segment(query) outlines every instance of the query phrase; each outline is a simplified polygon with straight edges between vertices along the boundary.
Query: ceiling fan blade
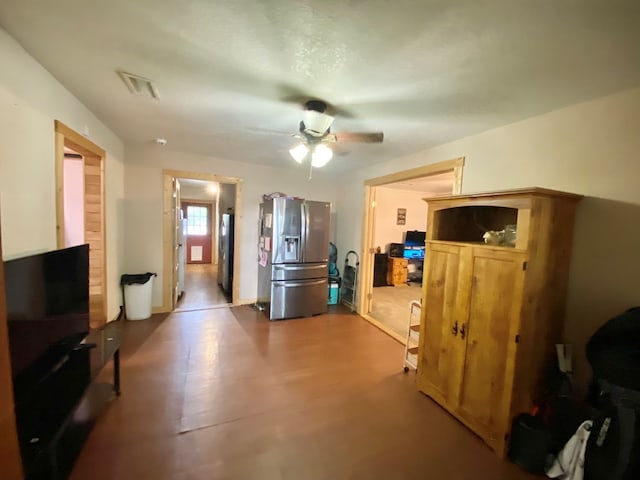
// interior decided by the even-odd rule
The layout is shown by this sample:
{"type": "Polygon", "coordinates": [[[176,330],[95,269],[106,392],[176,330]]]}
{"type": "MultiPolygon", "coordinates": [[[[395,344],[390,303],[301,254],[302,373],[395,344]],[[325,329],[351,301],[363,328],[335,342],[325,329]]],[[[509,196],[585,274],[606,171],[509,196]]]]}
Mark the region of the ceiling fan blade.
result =
{"type": "Polygon", "coordinates": [[[325,113],[332,116],[340,116],[344,118],[355,118],[354,114],[346,108],[326,101],[321,99],[321,97],[312,94],[312,92],[303,90],[288,84],[280,84],[280,90],[282,93],[280,98],[282,102],[297,104],[304,107],[309,101],[320,101],[326,105],[326,109],[325,113]]]}
{"type": "Polygon", "coordinates": [[[327,140],[335,142],[349,142],[372,143],[382,143],[384,136],[383,132],[343,132],[339,133],[332,133],[327,136],[327,140]]]}
{"type": "Polygon", "coordinates": [[[285,131],[269,129],[257,127],[245,127],[245,130],[253,132],[262,134],[279,135],[294,137],[300,137],[299,133],[293,133],[289,131],[285,131]]]}

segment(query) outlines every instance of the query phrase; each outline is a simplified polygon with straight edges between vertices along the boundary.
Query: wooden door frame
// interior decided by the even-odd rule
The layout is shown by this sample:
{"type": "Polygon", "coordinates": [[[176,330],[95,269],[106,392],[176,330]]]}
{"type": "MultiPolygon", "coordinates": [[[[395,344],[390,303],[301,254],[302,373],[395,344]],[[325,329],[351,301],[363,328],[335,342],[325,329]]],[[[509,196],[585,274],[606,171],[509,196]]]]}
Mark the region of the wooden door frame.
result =
{"type": "Polygon", "coordinates": [[[441,174],[449,171],[453,172],[454,176],[452,192],[456,194],[461,194],[463,169],[465,161],[465,157],[460,157],[419,167],[365,180],[364,200],[360,268],[358,291],[357,311],[362,317],[394,338],[404,344],[406,339],[389,329],[369,314],[369,303],[371,299],[369,295],[372,294],[374,253],[373,240],[375,228],[375,199],[376,187],[387,185],[392,183],[441,174]]]}
{"type": "Polygon", "coordinates": [[[84,189],[84,240],[90,247],[90,311],[95,312],[90,318],[92,328],[98,328],[107,323],[107,274],[105,194],[105,164],[106,152],[88,139],[56,119],[54,123],[55,139],[55,171],[56,193],[56,232],[57,248],[65,248],[64,187],[64,147],[70,148],[83,157],[84,167],[83,175],[86,187],[88,181],[95,184],[97,174],[99,186],[97,195],[84,189]],[[87,214],[97,215],[97,221],[86,222],[87,214]],[[92,270],[97,272],[96,276],[91,274],[92,270]]]}
{"type": "MultiPolygon", "coordinates": [[[[217,211],[215,211],[214,208],[217,210],[217,200],[204,200],[184,198],[180,197],[180,204],[182,207],[182,203],[195,204],[200,204],[209,206],[210,213],[211,227],[211,246],[210,244],[211,252],[211,265],[217,265],[217,253],[214,248],[218,242],[215,241],[215,237],[217,234],[218,229],[217,220],[217,211]]],[[[185,263],[186,266],[186,260],[185,263]]]]}
{"type": "MultiPolygon", "coordinates": [[[[242,231],[242,197],[243,179],[236,177],[230,177],[214,174],[167,169],[163,169],[163,176],[163,295],[163,306],[154,309],[154,313],[169,312],[175,309],[172,299],[171,289],[175,283],[173,263],[173,231],[175,227],[172,215],[172,187],[174,179],[187,179],[202,180],[235,185],[235,203],[234,210],[235,214],[234,231],[234,252],[241,252],[240,243],[242,231]]],[[[239,294],[240,276],[240,266],[242,255],[234,255],[232,295],[232,305],[241,305],[239,294]]]]}

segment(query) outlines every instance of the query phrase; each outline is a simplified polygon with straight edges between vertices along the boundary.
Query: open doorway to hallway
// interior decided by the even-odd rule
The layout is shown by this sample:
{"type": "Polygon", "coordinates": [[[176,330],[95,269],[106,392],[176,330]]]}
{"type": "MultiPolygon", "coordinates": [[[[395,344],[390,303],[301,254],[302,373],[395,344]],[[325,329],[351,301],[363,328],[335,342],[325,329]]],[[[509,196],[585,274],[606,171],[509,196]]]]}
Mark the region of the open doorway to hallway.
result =
{"type": "Polygon", "coordinates": [[[164,248],[163,311],[209,309],[231,304],[238,299],[238,258],[233,254],[237,249],[237,232],[241,223],[235,220],[240,209],[241,179],[211,174],[164,170],[164,248]]]}
{"type": "Polygon", "coordinates": [[[410,304],[415,301],[420,302],[422,297],[422,274],[425,257],[425,244],[427,217],[427,207],[426,198],[460,193],[464,158],[459,158],[365,181],[366,200],[363,225],[363,258],[358,311],[366,319],[403,344],[407,342],[409,330],[410,304]]]}
{"type": "Polygon", "coordinates": [[[233,241],[229,242],[226,237],[230,235],[229,218],[233,216],[233,210],[235,203],[235,189],[233,185],[204,180],[185,178],[177,178],[179,197],[179,224],[178,253],[179,257],[178,274],[178,298],[176,310],[188,310],[210,308],[229,304],[232,300],[231,283],[229,278],[233,263],[233,241]],[[225,267],[224,262],[230,263],[225,267]]]}

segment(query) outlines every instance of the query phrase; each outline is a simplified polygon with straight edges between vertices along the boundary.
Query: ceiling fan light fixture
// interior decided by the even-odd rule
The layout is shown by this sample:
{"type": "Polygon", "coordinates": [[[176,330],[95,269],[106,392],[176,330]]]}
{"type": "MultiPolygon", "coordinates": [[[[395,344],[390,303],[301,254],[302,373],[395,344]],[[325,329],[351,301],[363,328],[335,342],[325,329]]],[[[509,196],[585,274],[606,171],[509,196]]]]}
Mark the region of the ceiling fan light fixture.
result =
{"type": "Polygon", "coordinates": [[[329,129],[333,123],[334,117],[324,113],[313,110],[305,110],[303,113],[303,117],[304,131],[309,134],[318,137],[323,136],[329,129]]]}
{"type": "Polygon", "coordinates": [[[297,163],[301,164],[309,152],[309,148],[304,143],[300,143],[288,151],[292,157],[297,163]]]}
{"type": "Polygon", "coordinates": [[[314,147],[312,154],[312,158],[311,165],[315,168],[319,168],[323,167],[331,160],[333,156],[333,152],[330,148],[323,144],[319,144],[314,147]]]}

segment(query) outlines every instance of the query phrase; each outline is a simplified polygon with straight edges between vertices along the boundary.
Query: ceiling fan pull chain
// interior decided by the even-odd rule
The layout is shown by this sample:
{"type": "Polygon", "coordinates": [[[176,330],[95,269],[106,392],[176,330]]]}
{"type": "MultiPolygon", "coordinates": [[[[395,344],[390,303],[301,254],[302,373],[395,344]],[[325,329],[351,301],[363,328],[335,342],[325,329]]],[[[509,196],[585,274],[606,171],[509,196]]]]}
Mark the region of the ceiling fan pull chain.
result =
{"type": "Polygon", "coordinates": [[[308,180],[311,180],[312,178],[312,176],[313,166],[311,162],[309,162],[309,165],[310,167],[308,180]]]}

